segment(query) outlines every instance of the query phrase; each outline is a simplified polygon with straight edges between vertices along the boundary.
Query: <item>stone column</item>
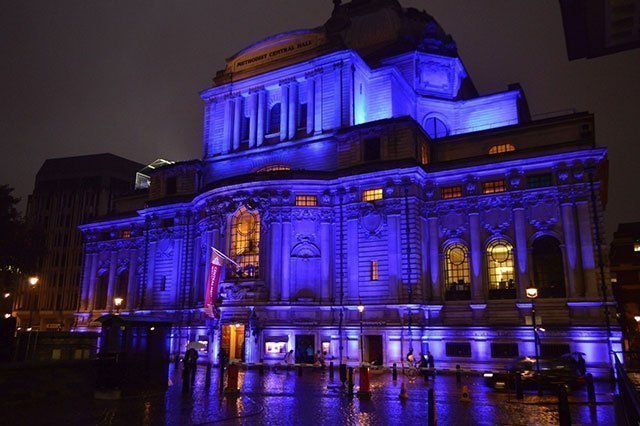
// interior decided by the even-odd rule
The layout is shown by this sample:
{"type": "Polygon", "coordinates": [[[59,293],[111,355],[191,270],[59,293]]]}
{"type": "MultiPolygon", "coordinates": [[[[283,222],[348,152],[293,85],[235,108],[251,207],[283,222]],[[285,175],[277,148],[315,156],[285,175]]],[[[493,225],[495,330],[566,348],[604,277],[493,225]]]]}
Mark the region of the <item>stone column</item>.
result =
{"type": "Polygon", "coordinates": [[[522,299],[526,299],[526,289],[529,285],[528,254],[526,232],[526,226],[523,207],[515,207],[513,211],[514,217],[516,262],[517,274],[518,298],[522,299]]]}
{"type": "Polygon", "coordinates": [[[146,287],[143,289],[144,293],[144,304],[141,308],[145,308],[153,306],[154,302],[153,297],[154,297],[154,293],[155,265],[155,261],[157,250],[157,241],[149,242],[148,255],[146,283],[146,287]]]}
{"type": "Polygon", "coordinates": [[[588,201],[580,201],[576,203],[581,251],[583,277],[584,279],[584,287],[583,289],[585,297],[594,298],[598,297],[598,293],[596,269],[596,265],[594,255],[594,246],[592,233],[591,218],[588,201]]]}
{"type": "Polygon", "coordinates": [[[258,93],[258,100],[257,111],[256,140],[257,146],[261,146],[264,142],[265,126],[265,106],[266,98],[265,90],[260,90],[258,93]]]}
{"type": "Polygon", "coordinates": [[[389,298],[394,301],[399,301],[399,297],[402,293],[399,288],[402,282],[402,260],[400,238],[401,238],[400,225],[400,214],[387,214],[388,232],[388,277],[389,298]]]}
{"type": "Polygon", "coordinates": [[[182,308],[182,301],[183,293],[181,287],[185,284],[182,282],[183,266],[183,262],[182,255],[185,242],[185,239],[174,239],[173,261],[173,265],[171,273],[171,281],[173,297],[172,300],[174,301],[176,309],[182,308]]]}
{"type": "Polygon", "coordinates": [[[442,292],[440,284],[440,265],[439,267],[440,259],[439,241],[438,232],[438,217],[428,217],[429,225],[429,246],[430,268],[431,287],[432,301],[437,302],[442,301],[442,292]]]}
{"type": "Polygon", "coordinates": [[[562,221],[564,237],[566,258],[568,285],[569,292],[568,296],[572,298],[578,296],[579,292],[577,280],[578,257],[576,236],[575,234],[574,211],[572,203],[563,203],[561,206],[562,221]]]}
{"type": "Polygon", "coordinates": [[[249,126],[249,147],[252,148],[256,145],[256,138],[257,136],[256,131],[257,127],[258,107],[258,94],[255,92],[250,93],[248,98],[250,115],[249,118],[250,121],[249,126]]]}
{"type": "Polygon", "coordinates": [[[279,300],[281,293],[281,283],[282,277],[281,270],[282,226],[278,219],[274,219],[271,223],[270,228],[270,241],[271,249],[269,254],[270,264],[269,278],[270,288],[270,301],[275,302],[279,300]]]}
{"type": "Polygon", "coordinates": [[[242,96],[237,96],[234,101],[234,108],[233,131],[233,150],[235,151],[239,150],[240,146],[241,133],[242,117],[242,96]]]}
{"type": "Polygon", "coordinates": [[[125,309],[132,309],[135,305],[135,297],[137,288],[136,284],[137,280],[137,252],[134,248],[130,253],[129,266],[129,274],[127,286],[127,292],[124,306],[122,307],[125,309]]]}
{"type": "Polygon", "coordinates": [[[322,120],[323,122],[323,105],[322,98],[323,76],[319,74],[314,80],[314,121],[314,134],[318,134],[322,133],[323,127],[322,120]]]}
{"type": "Polygon", "coordinates": [[[117,273],[117,251],[111,251],[110,258],[110,264],[108,285],[107,298],[107,309],[111,310],[113,306],[113,301],[115,289],[115,284],[117,273]]]}
{"type": "Polygon", "coordinates": [[[289,89],[288,85],[283,83],[281,86],[281,97],[280,134],[280,141],[283,141],[287,139],[288,132],[287,131],[289,103],[289,89]]]}
{"type": "Polygon", "coordinates": [[[90,270],[88,278],[88,286],[85,304],[87,311],[91,311],[94,309],[95,291],[96,280],[97,276],[98,258],[98,253],[93,253],[89,255],[90,262],[90,270]]]}
{"type": "Polygon", "coordinates": [[[315,78],[311,77],[307,79],[307,119],[306,117],[307,125],[306,132],[311,135],[314,131],[315,105],[315,78]]]}
{"type": "Polygon", "coordinates": [[[290,263],[291,241],[291,223],[289,217],[284,217],[282,225],[282,251],[281,255],[282,263],[282,281],[281,300],[288,302],[290,301],[290,263]]]}
{"type": "Polygon", "coordinates": [[[346,223],[346,248],[347,254],[346,258],[347,280],[347,300],[353,301],[357,301],[359,296],[358,279],[358,272],[359,266],[358,255],[359,251],[358,236],[358,218],[348,217],[346,223]]]}
{"type": "Polygon", "coordinates": [[[298,111],[298,83],[294,81],[290,84],[289,89],[289,93],[288,124],[288,139],[294,139],[295,137],[298,121],[297,123],[298,111]]]}
{"type": "Polygon", "coordinates": [[[471,279],[471,295],[473,300],[480,300],[485,298],[484,279],[482,271],[483,249],[481,241],[479,212],[472,212],[469,214],[470,236],[470,257],[471,279]]]}
{"type": "Polygon", "coordinates": [[[230,152],[232,144],[233,136],[234,103],[232,99],[228,98],[225,102],[224,111],[223,136],[222,154],[230,152]]]}
{"type": "Polygon", "coordinates": [[[429,274],[429,227],[427,219],[423,217],[420,217],[421,233],[421,277],[424,297],[428,300],[431,298],[431,290],[429,274]]]}
{"type": "Polygon", "coordinates": [[[331,269],[331,259],[333,255],[332,247],[330,242],[331,230],[331,223],[327,220],[322,220],[320,233],[321,265],[321,280],[322,284],[321,291],[321,300],[326,301],[330,299],[331,269]]]}

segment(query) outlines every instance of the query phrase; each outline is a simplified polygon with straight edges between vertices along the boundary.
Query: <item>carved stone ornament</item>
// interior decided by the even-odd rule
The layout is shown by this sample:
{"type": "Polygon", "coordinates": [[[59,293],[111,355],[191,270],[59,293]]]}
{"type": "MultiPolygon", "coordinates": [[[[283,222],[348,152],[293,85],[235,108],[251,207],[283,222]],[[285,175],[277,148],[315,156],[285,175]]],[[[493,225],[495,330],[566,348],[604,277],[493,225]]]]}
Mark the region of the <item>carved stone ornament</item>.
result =
{"type": "Polygon", "coordinates": [[[503,234],[509,227],[511,223],[511,209],[506,207],[494,207],[483,211],[483,221],[485,229],[493,235],[503,234]]]}
{"type": "Polygon", "coordinates": [[[454,238],[460,238],[466,232],[467,228],[467,216],[461,213],[455,213],[453,212],[440,217],[440,232],[443,237],[447,239],[454,238]]]}
{"type": "Polygon", "coordinates": [[[361,203],[363,204],[360,209],[360,223],[361,227],[365,230],[368,236],[374,236],[379,234],[385,224],[386,218],[384,214],[382,214],[381,209],[375,206],[370,203],[361,203]]]}
{"type": "Polygon", "coordinates": [[[546,231],[551,229],[554,225],[558,223],[559,214],[559,209],[557,201],[554,197],[548,194],[539,193],[526,199],[526,202],[529,207],[528,211],[529,217],[529,223],[538,231],[546,231]]]}
{"type": "Polygon", "coordinates": [[[157,247],[157,253],[161,256],[166,258],[170,258],[172,256],[174,248],[174,242],[172,239],[166,238],[159,241],[157,247]]]}

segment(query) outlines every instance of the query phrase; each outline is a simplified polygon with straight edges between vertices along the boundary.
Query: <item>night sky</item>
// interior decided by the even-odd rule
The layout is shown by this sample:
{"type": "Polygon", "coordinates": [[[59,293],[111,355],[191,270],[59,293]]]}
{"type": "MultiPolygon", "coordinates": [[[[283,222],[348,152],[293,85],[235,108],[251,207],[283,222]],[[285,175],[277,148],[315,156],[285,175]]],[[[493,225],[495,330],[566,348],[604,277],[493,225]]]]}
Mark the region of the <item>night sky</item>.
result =
{"type": "MultiPolygon", "coordinates": [[[[283,31],[320,26],[329,16],[333,6],[330,0],[291,0],[177,1],[32,0],[0,2],[0,151],[3,161],[0,170],[0,184],[10,184],[23,199],[31,192],[37,170],[47,158],[109,152],[146,164],[159,157],[175,160],[197,159],[201,154],[202,110],[198,92],[208,87],[216,70],[224,68],[226,58],[258,40],[283,31]]],[[[457,42],[461,57],[480,94],[505,90],[509,83],[520,82],[525,91],[533,116],[566,109],[595,112],[597,143],[609,147],[610,167],[610,198],[607,210],[607,230],[610,235],[618,222],[640,221],[640,192],[636,189],[640,142],[640,49],[589,60],[568,61],[558,1],[452,0],[403,1],[404,6],[427,10],[457,42]]]]}

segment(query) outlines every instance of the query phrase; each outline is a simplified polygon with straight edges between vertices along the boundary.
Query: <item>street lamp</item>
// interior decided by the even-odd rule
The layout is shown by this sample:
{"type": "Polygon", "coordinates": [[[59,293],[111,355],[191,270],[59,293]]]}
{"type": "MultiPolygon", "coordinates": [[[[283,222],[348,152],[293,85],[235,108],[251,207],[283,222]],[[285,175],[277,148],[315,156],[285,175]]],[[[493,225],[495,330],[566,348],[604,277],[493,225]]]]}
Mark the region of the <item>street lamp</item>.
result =
{"type": "Polygon", "coordinates": [[[123,303],[123,301],[124,299],[120,297],[115,297],[114,300],[114,304],[116,308],[116,314],[119,314],[120,309],[123,303]]]}
{"type": "Polygon", "coordinates": [[[541,395],[540,378],[539,352],[538,348],[539,344],[538,333],[536,327],[535,304],[535,299],[538,295],[538,289],[535,287],[530,287],[526,289],[526,296],[531,300],[532,322],[534,337],[535,357],[537,377],[538,389],[538,394],[541,395]]]}
{"type": "Polygon", "coordinates": [[[360,327],[360,345],[361,359],[361,363],[364,363],[364,349],[363,344],[364,340],[363,329],[363,319],[364,305],[360,302],[357,307],[359,313],[360,327]]]}
{"type": "MultiPolygon", "coordinates": [[[[34,302],[34,294],[30,295],[30,301],[31,301],[30,305],[31,307],[29,319],[29,324],[28,331],[31,331],[32,327],[32,323],[34,308],[35,303],[34,302]]],[[[31,289],[34,289],[38,282],[39,282],[39,278],[36,276],[31,276],[27,279],[31,289]]]]}

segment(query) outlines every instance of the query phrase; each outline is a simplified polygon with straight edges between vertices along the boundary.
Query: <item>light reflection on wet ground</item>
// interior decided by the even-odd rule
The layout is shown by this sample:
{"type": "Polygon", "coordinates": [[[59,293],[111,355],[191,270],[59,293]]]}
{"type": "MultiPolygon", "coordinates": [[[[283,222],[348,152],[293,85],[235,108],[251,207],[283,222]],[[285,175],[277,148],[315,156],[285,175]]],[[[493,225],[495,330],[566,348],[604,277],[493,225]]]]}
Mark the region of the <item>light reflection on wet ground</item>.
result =
{"type": "MultiPolygon", "coordinates": [[[[469,386],[472,402],[460,402],[460,389],[453,376],[439,376],[427,385],[421,377],[413,382],[406,380],[409,399],[402,403],[398,397],[403,377],[393,383],[390,374],[372,376],[372,398],[360,401],[357,397],[349,398],[340,384],[336,370],[335,380],[331,381],[327,372],[305,370],[302,378],[294,371],[267,372],[262,376],[255,370],[240,373],[241,396],[219,398],[217,387],[218,380],[217,369],[213,369],[211,389],[204,388],[204,366],[198,374],[195,390],[191,394],[182,396],[179,375],[172,374],[173,384],[166,393],[113,401],[98,401],[88,396],[83,400],[49,400],[27,401],[1,407],[5,417],[0,423],[20,425],[186,425],[225,424],[254,425],[258,424],[281,425],[349,425],[372,424],[404,425],[427,424],[427,392],[429,387],[434,386],[438,425],[558,425],[557,405],[553,395],[544,396],[541,401],[534,394],[527,394],[523,402],[515,400],[515,395],[490,391],[483,385],[481,377],[464,378],[463,383],[469,386]]],[[[583,390],[573,393],[570,398],[573,424],[615,425],[614,410],[606,384],[597,382],[598,405],[591,406],[581,403],[587,400],[583,390]]]]}

